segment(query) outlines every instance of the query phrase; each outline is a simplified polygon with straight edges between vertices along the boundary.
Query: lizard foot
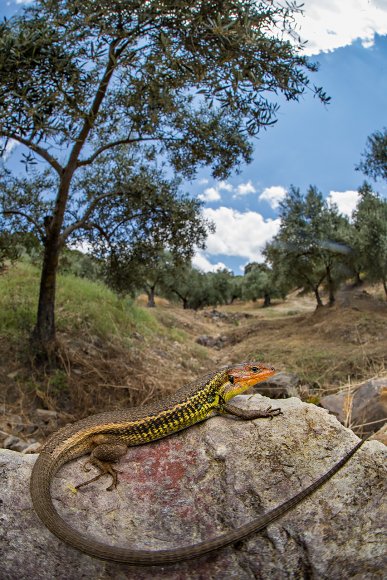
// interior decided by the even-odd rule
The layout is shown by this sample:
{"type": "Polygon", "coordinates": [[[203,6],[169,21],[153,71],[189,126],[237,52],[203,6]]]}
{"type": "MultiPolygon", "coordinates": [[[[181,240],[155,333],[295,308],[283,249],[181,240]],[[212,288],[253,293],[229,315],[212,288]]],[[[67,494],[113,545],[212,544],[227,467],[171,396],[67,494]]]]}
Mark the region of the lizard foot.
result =
{"type": "MultiPolygon", "coordinates": [[[[84,470],[89,471],[88,465],[92,465],[96,467],[100,470],[99,474],[93,478],[75,486],[76,490],[98,479],[102,476],[106,474],[110,475],[112,478],[112,483],[107,489],[108,492],[116,488],[118,483],[118,475],[120,472],[111,465],[120,459],[127,452],[127,446],[119,442],[109,440],[105,443],[99,443],[93,450],[89,458],[84,465],[84,470]]],[[[98,441],[102,440],[100,436],[98,441]]],[[[104,437],[105,441],[108,437],[104,437]]]]}
{"type": "Polygon", "coordinates": [[[85,467],[89,464],[93,465],[99,469],[100,473],[94,477],[90,479],[75,486],[75,489],[80,489],[78,488],[83,487],[105,475],[110,475],[112,478],[112,482],[110,486],[106,488],[107,491],[111,491],[117,487],[118,481],[118,474],[121,472],[114,468],[110,463],[105,462],[93,457],[87,461],[84,467],[85,471],[91,471],[85,467]]]}

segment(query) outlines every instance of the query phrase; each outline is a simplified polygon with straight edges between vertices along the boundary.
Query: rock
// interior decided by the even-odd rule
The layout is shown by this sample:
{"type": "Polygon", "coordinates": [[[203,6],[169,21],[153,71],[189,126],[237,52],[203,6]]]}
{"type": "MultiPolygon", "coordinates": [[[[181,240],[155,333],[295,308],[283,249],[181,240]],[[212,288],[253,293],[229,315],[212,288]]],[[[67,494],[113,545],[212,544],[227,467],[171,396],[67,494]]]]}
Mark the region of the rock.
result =
{"type": "Polygon", "coordinates": [[[242,312],[224,312],[213,309],[211,310],[207,310],[203,311],[203,316],[210,319],[212,321],[216,322],[221,320],[221,321],[234,324],[239,322],[239,320],[253,318],[254,316],[253,314],[242,312]]]}
{"type": "Polygon", "coordinates": [[[3,443],[3,447],[6,449],[10,449],[14,451],[24,452],[31,444],[35,444],[37,442],[36,441],[32,439],[25,441],[15,436],[11,435],[5,439],[3,443]]]}
{"type": "Polygon", "coordinates": [[[265,381],[261,383],[259,383],[253,388],[254,392],[261,394],[261,395],[276,399],[281,398],[288,398],[294,396],[299,396],[298,390],[297,388],[301,381],[296,375],[283,372],[277,372],[276,374],[265,381]]]}
{"type": "Polygon", "coordinates": [[[18,437],[11,435],[9,435],[3,442],[3,447],[6,449],[11,449],[15,444],[19,443],[20,439],[18,437]]]}
{"type": "Polygon", "coordinates": [[[372,440],[376,440],[381,442],[382,443],[387,446],[387,424],[386,424],[369,438],[372,440]]]}
{"type": "Polygon", "coordinates": [[[204,346],[212,348],[222,348],[227,345],[228,339],[225,335],[221,335],[214,337],[206,335],[202,335],[196,339],[196,342],[201,345],[204,346]]]}
{"type": "Polygon", "coordinates": [[[41,419],[45,422],[49,422],[50,420],[54,420],[58,418],[58,413],[57,411],[42,409],[36,409],[36,413],[40,419],[41,419]]]}
{"type": "Polygon", "coordinates": [[[30,453],[34,453],[38,452],[42,444],[38,442],[34,441],[36,442],[29,443],[27,447],[25,447],[22,451],[22,453],[26,454],[30,453]]]}
{"type": "MultiPolygon", "coordinates": [[[[227,417],[216,417],[152,444],[131,448],[119,464],[120,484],[112,493],[104,491],[111,479],[103,477],[74,495],[68,488],[95,474],[83,471],[84,457],[65,466],[54,480],[52,492],[56,507],[67,521],[86,535],[107,543],[152,549],[191,544],[223,533],[261,515],[295,494],[323,474],[357,443],[358,438],[324,410],[294,398],[274,402],[283,409],[283,415],[270,420],[242,421],[227,417]]],[[[3,509],[0,533],[3,549],[1,571],[6,580],[76,580],[83,578],[130,580],[198,580],[303,579],[381,578],[385,548],[382,538],[382,496],[387,491],[384,469],[387,449],[377,440],[365,443],[345,467],[313,495],[262,532],[254,534],[244,541],[192,561],[156,567],[120,565],[91,558],[60,541],[45,528],[33,510],[28,491],[28,481],[35,457],[4,450],[0,452],[0,479],[5,482],[2,493],[3,509]]],[[[235,405],[251,408],[266,408],[273,402],[259,395],[234,398],[235,405]]]]}
{"type": "Polygon", "coordinates": [[[359,385],[354,386],[333,395],[329,395],[321,398],[320,403],[322,407],[328,410],[335,415],[342,424],[349,426],[357,433],[361,434],[365,437],[375,432],[380,429],[387,416],[387,377],[369,380],[359,385]]]}

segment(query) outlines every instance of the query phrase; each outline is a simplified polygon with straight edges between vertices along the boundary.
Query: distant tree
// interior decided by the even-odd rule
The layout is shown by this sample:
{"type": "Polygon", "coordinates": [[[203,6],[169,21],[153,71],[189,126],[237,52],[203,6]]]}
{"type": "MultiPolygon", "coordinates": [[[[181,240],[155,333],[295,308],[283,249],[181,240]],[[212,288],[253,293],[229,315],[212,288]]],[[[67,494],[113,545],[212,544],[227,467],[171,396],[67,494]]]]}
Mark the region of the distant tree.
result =
{"type": "Polygon", "coordinates": [[[244,275],[242,285],[242,299],[255,301],[258,299],[264,298],[263,307],[267,307],[271,305],[272,298],[285,298],[286,292],[282,284],[275,278],[273,270],[263,263],[252,262],[246,265],[244,271],[244,275]]]}
{"type": "Polygon", "coordinates": [[[181,302],[184,309],[192,309],[197,310],[209,304],[209,296],[210,292],[208,282],[208,278],[206,274],[187,264],[175,272],[168,270],[165,282],[165,292],[167,297],[176,298],[181,302]]]}
{"type": "Polygon", "coordinates": [[[311,186],[304,197],[299,189],[292,187],[280,206],[281,225],[279,233],[274,237],[273,241],[266,246],[264,253],[274,272],[276,277],[295,287],[302,287],[314,292],[318,308],[323,305],[320,293],[320,288],[324,282],[327,286],[329,297],[329,305],[334,305],[336,288],[343,275],[342,261],[344,256],[351,251],[344,242],[342,233],[346,218],[340,215],[335,206],[328,206],[322,195],[316,188],[311,186]]]}
{"type": "Polygon", "coordinates": [[[78,250],[65,249],[60,256],[59,267],[59,273],[71,274],[81,278],[86,278],[90,280],[103,280],[103,264],[92,256],[84,253],[78,250]]]}
{"type": "MultiPolygon", "coordinates": [[[[275,121],[277,105],[267,100],[270,93],[281,93],[289,100],[297,100],[309,84],[308,73],[317,67],[300,53],[302,46],[295,38],[293,14],[300,10],[295,4],[247,0],[220,0],[214,3],[200,0],[150,0],[146,2],[135,0],[98,1],[80,0],[37,0],[20,14],[0,24],[0,133],[4,152],[11,140],[23,145],[25,166],[31,166],[38,158],[47,164],[49,172],[43,174],[40,193],[32,192],[39,214],[31,217],[23,204],[11,206],[12,215],[31,224],[40,232],[44,248],[37,320],[33,335],[34,346],[47,356],[55,346],[55,308],[56,276],[60,252],[74,232],[88,231],[91,216],[102,203],[107,205],[122,189],[79,195],[75,182],[103,156],[113,160],[119,147],[139,151],[139,158],[149,164],[157,157],[170,164],[171,170],[192,178],[198,166],[211,166],[214,177],[222,178],[242,162],[250,159],[252,150],[250,138],[275,121]]],[[[328,99],[321,89],[314,87],[313,92],[325,103],[328,99]]],[[[105,172],[105,182],[110,183],[110,172],[105,172]]]]}
{"type": "Polygon", "coordinates": [[[242,299],[243,285],[243,276],[239,275],[234,275],[231,281],[231,286],[230,293],[229,304],[232,304],[235,300],[242,299]]]}
{"type": "Polygon", "coordinates": [[[6,262],[13,263],[25,254],[33,254],[39,246],[38,240],[33,235],[25,234],[18,232],[13,233],[4,228],[3,230],[3,217],[0,213],[0,274],[6,267],[6,262]]]}
{"type": "Polygon", "coordinates": [[[225,267],[214,272],[210,272],[206,274],[208,291],[207,304],[215,307],[221,304],[230,304],[235,297],[236,292],[235,277],[233,273],[225,267]]]}
{"type": "Polygon", "coordinates": [[[19,257],[20,253],[20,248],[14,244],[14,240],[9,232],[0,230],[0,273],[5,269],[7,261],[14,261],[19,257]]]}
{"type": "Polygon", "coordinates": [[[381,282],[387,299],[387,200],[381,198],[378,194],[374,192],[369,184],[365,183],[359,190],[360,198],[354,213],[354,226],[357,232],[357,250],[367,275],[367,279],[373,282],[381,282]]]}
{"type": "Polygon", "coordinates": [[[387,128],[384,128],[380,131],[376,131],[367,138],[366,149],[362,156],[363,158],[356,168],[356,169],[361,171],[366,175],[376,180],[379,178],[387,180],[387,128]]]}

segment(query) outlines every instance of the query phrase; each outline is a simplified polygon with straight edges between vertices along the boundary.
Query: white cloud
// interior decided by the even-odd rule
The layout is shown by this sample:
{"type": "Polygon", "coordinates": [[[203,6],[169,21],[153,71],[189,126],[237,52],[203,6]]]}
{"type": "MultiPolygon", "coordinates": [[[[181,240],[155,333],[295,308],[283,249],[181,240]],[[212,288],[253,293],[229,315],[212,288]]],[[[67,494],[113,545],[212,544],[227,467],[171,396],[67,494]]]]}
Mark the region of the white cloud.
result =
{"type": "Polygon", "coordinates": [[[196,268],[204,272],[216,272],[217,270],[221,270],[227,268],[223,262],[217,262],[216,264],[212,264],[205,256],[200,250],[192,259],[192,265],[196,268]]]}
{"type": "MultiPolygon", "coordinates": [[[[213,187],[206,188],[203,193],[198,195],[198,198],[202,201],[207,202],[211,202],[220,200],[221,196],[220,192],[223,190],[231,192],[233,190],[233,186],[229,183],[225,181],[220,181],[213,187]]],[[[208,180],[200,180],[204,183],[208,182],[208,180]]]]}
{"type": "Polygon", "coordinates": [[[10,156],[12,152],[18,144],[18,142],[17,141],[13,139],[9,139],[5,148],[3,155],[3,160],[6,161],[10,156]]]}
{"type": "Polygon", "coordinates": [[[209,235],[207,239],[206,253],[212,255],[217,255],[221,254],[231,256],[236,256],[244,258],[250,261],[261,259],[261,252],[266,242],[270,240],[278,231],[280,223],[280,219],[270,220],[272,219],[265,220],[261,214],[252,211],[240,212],[231,208],[223,207],[215,209],[208,208],[204,209],[204,216],[214,222],[216,229],[215,233],[209,235]]]}
{"type": "Polygon", "coordinates": [[[232,197],[237,197],[247,195],[251,193],[255,193],[256,189],[252,183],[250,179],[248,182],[239,184],[236,189],[236,194],[232,197]]]}
{"type": "Polygon", "coordinates": [[[308,40],[305,53],[310,55],[334,50],[340,47],[349,45],[357,39],[361,39],[363,45],[366,49],[373,45],[375,34],[387,35],[387,4],[385,0],[304,0],[304,16],[297,16],[298,32],[302,40],[308,40]]]}
{"type": "Polygon", "coordinates": [[[219,190],[213,187],[209,188],[206,188],[203,193],[198,195],[198,197],[201,201],[208,202],[217,201],[221,199],[221,196],[219,190]]]}
{"type": "Polygon", "coordinates": [[[358,191],[348,190],[343,192],[335,191],[331,191],[327,199],[329,203],[335,203],[337,206],[340,212],[350,217],[351,217],[353,211],[356,207],[358,201],[359,195],[358,191]]]}
{"type": "Polygon", "coordinates": [[[233,190],[233,186],[229,183],[225,181],[220,181],[218,185],[218,189],[221,190],[225,190],[230,192],[233,190]]]}
{"type": "Polygon", "coordinates": [[[286,195],[287,191],[284,187],[280,186],[270,186],[272,187],[265,188],[259,196],[259,201],[267,201],[272,208],[273,209],[278,208],[280,202],[286,195]]]}
{"type": "Polygon", "coordinates": [[[209,180],[205,178],[201,179],[198,181],[199,185],[205,185],[209,183],[209,180]]]}

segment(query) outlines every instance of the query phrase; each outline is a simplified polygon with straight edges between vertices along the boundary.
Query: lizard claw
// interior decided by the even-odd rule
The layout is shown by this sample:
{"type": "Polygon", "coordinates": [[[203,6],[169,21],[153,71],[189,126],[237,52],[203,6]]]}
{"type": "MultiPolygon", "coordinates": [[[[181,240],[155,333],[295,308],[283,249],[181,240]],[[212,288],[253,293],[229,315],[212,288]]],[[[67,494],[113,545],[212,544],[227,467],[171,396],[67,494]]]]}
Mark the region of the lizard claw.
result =
{"type": "Polygon", "coordinates": [[[269,417],[271,421],[274,418],[272,417],[278,416],[283,414],[282,410],[280,408],[276,408],[274,409],[270,406],[265,410],[265,414],[266,412],[268,419],[269,417]]]}

